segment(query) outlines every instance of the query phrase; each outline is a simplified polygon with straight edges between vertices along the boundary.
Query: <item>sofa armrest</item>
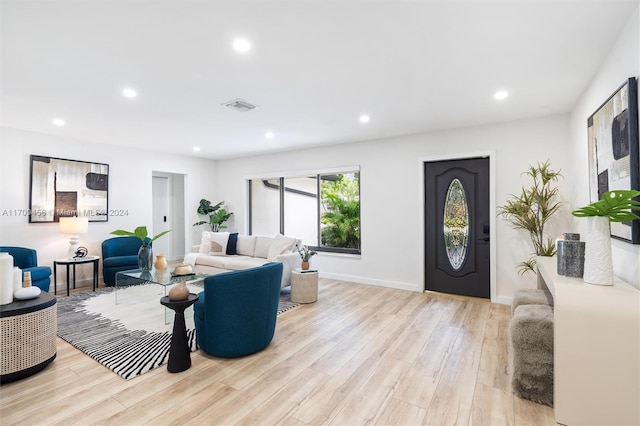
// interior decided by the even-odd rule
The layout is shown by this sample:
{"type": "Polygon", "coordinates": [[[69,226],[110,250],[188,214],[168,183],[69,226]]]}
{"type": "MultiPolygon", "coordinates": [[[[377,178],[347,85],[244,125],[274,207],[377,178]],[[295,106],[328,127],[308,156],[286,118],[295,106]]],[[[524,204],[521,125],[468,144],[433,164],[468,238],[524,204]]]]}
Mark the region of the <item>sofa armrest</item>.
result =
{"type": "Polygon", "coordinates": [[[289,253],[281,254],[276,257],[276,261],[283,263],[282,288],[290,286],[291,282],[291,272],[292,270],[301,266],[301,259],[298,253],[291,252],[289,253]]]}
{"type": "Polygon", "coordinates": [[[194,253],[199,253],[199,249],[200,245],[193,245],[191,249],[191,252],[194,253]]]}

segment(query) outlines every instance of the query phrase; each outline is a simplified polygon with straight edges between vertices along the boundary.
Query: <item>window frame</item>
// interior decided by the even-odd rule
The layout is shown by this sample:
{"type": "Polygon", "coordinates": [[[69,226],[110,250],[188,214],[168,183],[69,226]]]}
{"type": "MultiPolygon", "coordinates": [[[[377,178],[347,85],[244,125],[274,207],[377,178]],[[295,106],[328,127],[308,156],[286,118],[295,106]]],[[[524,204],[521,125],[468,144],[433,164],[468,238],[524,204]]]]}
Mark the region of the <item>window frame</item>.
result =
{"type": "MultiPolygon", "coordinates": [[[[285,223],[285,178],[315,177],[316,181],[317,194],[316,198],[317,212],[317,240],[314,245],[309,245],[310,248],[319,252],[361,255],[362,246],[361,241],[362,232],[360,231],[359,248],[328,247],[321,245],[321,233],[322,225],[321,221],[322,213],[321,176],[354,173],[358,175],[358,200],[361,204],[361,173],[360,166],[351,166],[326,169],[301,171],[281,173],[271,173],[267,175],[246,176],[248,200],[248,231],[249,235],[253,235],[253,200],[252,185],[254,180],[272,180],[277,179],[279,187],[279,217],[280,233],[286,236],[285,223]]],[[[361,230],[362,209],[360,204],[358,215],[358,225],[361,230]]]]}

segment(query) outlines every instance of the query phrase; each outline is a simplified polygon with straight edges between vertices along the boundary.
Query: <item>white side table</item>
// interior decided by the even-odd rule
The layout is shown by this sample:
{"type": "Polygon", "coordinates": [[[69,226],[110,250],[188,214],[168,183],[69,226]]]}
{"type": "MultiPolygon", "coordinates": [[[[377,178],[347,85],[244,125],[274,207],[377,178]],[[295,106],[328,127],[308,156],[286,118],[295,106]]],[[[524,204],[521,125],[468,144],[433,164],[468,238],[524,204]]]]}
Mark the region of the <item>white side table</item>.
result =
{"type": "Polygon", "coordinates": [[[312,303],[317,301],[318,295],[318,271],[302,271],[297,269],[291,271],[291,301],[298,303],[312,303]]]}

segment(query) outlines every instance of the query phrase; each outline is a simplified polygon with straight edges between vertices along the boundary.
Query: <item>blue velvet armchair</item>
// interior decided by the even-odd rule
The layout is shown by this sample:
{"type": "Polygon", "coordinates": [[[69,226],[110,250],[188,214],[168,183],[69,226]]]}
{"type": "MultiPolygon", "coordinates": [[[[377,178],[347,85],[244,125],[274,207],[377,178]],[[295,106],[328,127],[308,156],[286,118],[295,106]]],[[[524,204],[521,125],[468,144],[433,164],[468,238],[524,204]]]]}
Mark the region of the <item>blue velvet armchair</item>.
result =
{"type": "Polygon", "coordinates": [[[31,274],[32,285],[40,288],[44,292],[49,292],[51,280],[50,277],[52,272],[50,266],[38,266],[37,257],[37,251],[33,249],[20,247],[6,246],[0,246],[0,252],[8,252],[13,258],[14,265],[22,269],[23,277],[24,280],[24,272],[29,271],[31,274]]]}
{"type": "Polygon", "coordinates": [[[126,237],[116,237],[105,240],[102,244],[103,272],[103,280],[107,286],[114,286],[116,273],[122,271],[136,269],[138,268],[138,251],[143,243],[138,237],[126,237]]]}
{"type": "Polygon", "coordinates": [[[204,292],[199,293],[199,299],[194,306],[194,318],[199,346],[205,353],[219,357],[240,357],[260,351],[269,345],[274,335],[276,323],[283,267],[282,263],[276,262],[254,268],[217,274],[204,278],[204,292]]]}

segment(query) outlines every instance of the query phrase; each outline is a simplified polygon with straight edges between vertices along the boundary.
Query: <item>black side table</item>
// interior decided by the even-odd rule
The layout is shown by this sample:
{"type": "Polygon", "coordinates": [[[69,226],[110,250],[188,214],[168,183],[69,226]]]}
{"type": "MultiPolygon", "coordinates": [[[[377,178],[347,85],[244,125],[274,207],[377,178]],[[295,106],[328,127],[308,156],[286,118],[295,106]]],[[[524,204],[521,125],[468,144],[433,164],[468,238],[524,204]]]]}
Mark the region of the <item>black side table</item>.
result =
{"type": "Polygon", "coordinates": [[[190,353],[190,349],[187,341],[187,337],[184,313],[185,309],[195,303],[200,297],[196,294],[190,293],[186,300],[176,301],[171,301],[167,295],[160,299],[161,304],[175,311],[175,315],[172,338],[169,355],[167,370],[172,373],[176,373],[184,371],[190,368],[191,364],[190,353]]]}
{"type": "Polygon", "coordinates": [[[66,265],[67,283],[67,296],[69,296],[70,290],[70,266],[73,265],[73,288],[75,289],[76,281],[75,283],[76,275],[76,265],[79,264],[93,263],[93,291],[95,291],[98,286],[98,272],[99,268],[98,265],[100,256],[89,256],[81,258],[61,259],[54,260],[54,294],[57,294],[57,265],[66,265]]]}
{"type": "Polygon", "coordinates": [[[11,304],[0,305],[0,385],[24,378],[39,372],[52,362],[56,356],[57,342],[57,308],[56,304],[57,300],[53,295],[43,292],[37,298],[26,300],[14,300],[11,304]]]}

